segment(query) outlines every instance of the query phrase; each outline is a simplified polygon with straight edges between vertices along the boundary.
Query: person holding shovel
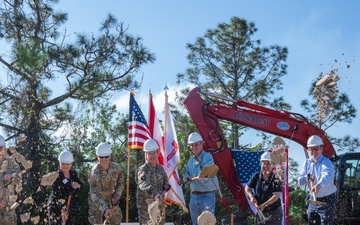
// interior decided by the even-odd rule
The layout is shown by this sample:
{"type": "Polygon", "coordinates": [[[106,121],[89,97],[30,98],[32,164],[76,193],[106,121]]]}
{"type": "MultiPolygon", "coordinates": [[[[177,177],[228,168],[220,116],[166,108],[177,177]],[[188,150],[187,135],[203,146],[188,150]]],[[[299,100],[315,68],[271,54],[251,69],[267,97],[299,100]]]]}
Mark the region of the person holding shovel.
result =
{"type": "Polygon", "coordinates": [[[81,182],[75,170],[70,169],[74,160],[71,152],[66,150],[60,153],[58,157],[59,165],[58,176],[52,185],[52,191],[49,197],[47,205],[48,205],[48,215],[49,225],[75,225],[76,223],[75,219],[80,210],[79,203],[78,193],[83,187],[83,182],[81,182]]]}
{"type": "Polygon", "coordinates": [[[323,141],[318,135],[312,135],[307,142],[307,150],[310,157],[306,159],[302,167],[298,180],[299,186],[308,185],[311,193],[310,198],[311,203],[308,206],[308,220],[310,225],[329,225],[333,224],[334,220],[336,197],[336,192],[337,188],[334,184],[334,168],[331,161],[323,155],[323,141]]]}
{"type": "Polygon", "coordinates": [[[91,169],[89,176],[89,188],[90,188],[88,201],[89,205],[89,221],[92,225],[97,224],[101,224],[104,222],[103,217],[112,225],[117,225],[121,224],[122,214],[119,204],[121,195],[124,189],[124,173],[119,164],[111,161],[112,152],[111,147],[107,142],[102,142],[96,148],[96,156],[98,163],[91,169]]]}
{"type": "Polygon", "coordinates": [[[190,148],[194,155],[190,157],[187,163],[185,172],[184,179],[186,186],[190,187],[191,193],[189,206],[192,223],[194,225],[198,225],[198,218],[203,212],[208,211],[215,215],[215,208],[216,196],[215,192],[219,189],[219,185],[218,180],[216,175],[212,178],[203,178],[198,176],[205,166],[214,165],[214,161],[212,155],[209,153],[204,151],[202,147],[203,143],[203,140],[199,133],[194,132],[189,135],[188,139],[188,143],[190,148]]]}
{"type": "Polygon", "coordinates": [[[261,171],[254,173],[248,182],[245,188],[245,192],[251,203],[257,208],[257,212],[255,218],[255,224],[278,225],[282,225],[282,213],[280,196],[282,189],[282,185],[280,179],[274,174],[273,169],[274,167],[271,160],[269,151],[265,151],[260,158],[260,163],[261,171]]]}
{"type": "Polygon", "coordinates": [[[17,176],[15,177],[12,175],[16,174],[20,174],[20,168],[13,158],[7,157],[5,140],[3,136],[0,135],[0,180],[0,224],[5,225],[11,225],[16,224],[16,214],[15,210],[7,210],[6,208],[12,205],[9,201],[8,197],[15,194],[14,192],[14,188],[10,188],[10,185],[15,185],[19,180],[17,176]]]}
{"type": "Polygon", "coordinates": [[[137,188],[136,199],[138,211],[138,218],[140,225],[161,225],[165,224],[165,220],[164,209],[165,205],[163,201],[165,192],[169,191],[171,187],[168,181],[167,175],[162,166],[158,162],[158,153],[159,147],[157,142],[152,139],[148,139],[144,144],[145,160],[147,161],[138,169],[136,178],[137,188]],[[159,201],[157,213],[156,211],[152,216],[148,213],[152,210],[148,208],[152,206],[153,201],[159,201]]]}

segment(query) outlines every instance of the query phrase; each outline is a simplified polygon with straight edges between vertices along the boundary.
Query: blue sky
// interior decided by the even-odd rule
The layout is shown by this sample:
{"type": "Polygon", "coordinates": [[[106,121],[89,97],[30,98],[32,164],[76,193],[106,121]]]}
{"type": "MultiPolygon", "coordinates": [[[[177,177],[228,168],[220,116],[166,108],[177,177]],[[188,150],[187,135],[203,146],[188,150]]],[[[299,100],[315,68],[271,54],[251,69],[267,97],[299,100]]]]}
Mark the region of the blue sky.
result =
{"type": "MultiPolygon", "coordinates": [[[[162,111],[164,104],[164,98],[162,89],[166,83],[170,89],[168,93],[171,102],[174,97],[173,92],[182,87],[176,85],[176,74],[184,71],[188,65],[186,57],[189,52],[185,47],[187,43],[194,43],[196,38],[204,35],[207,29],[213,29],[220,23],[224,22],[228,23],[232,17],[236,16],[254,22],[258,30],[255,37],[261,39],[263,46],[276,45],[286,46],[289,51],[287,62],[288,66],[288,73],[282,80],[284,84],[284,90],[275,93],[276,97],[282,96],[294,107],[291,111],[304,114],[299,105],[301,100],[308,97],[308,93],[311,82],[317,79],[317,75],[321,72],[327,73],[331,68],[339,68],[340,81],[339,86],[340,91],[348,94],[355,107],[360,111],[360,99],[357,92],[360,82],[360,19],[358,12],[360,2],[356,0],[341,1],[325,0],[314,1],[306,0],[300,1],[280,0],[274,1],[246,0],[185,0],[179,1],[151,0],[103,0],[61,0],[55,9],[61,9],[69,14],[69,21],[65,24],[70,39],[75,36],[75,32],[97,33],[101,23],[109,12],[129,27],[129,33],[143,37],[143,42],[156,57],[155,63],[144,66],[141,72],[144,76],[143,85],[135,97],[146,115],[148,108],[148,88],[151,88],[158,112],[162,111]],[[346,69],[346,64],[351,64],[350,68],[346,69]]],[[[341,135],[348,134],[359,137],[360,118],[356,118],[352,125],[340,124],[328,131],[332,135],[341,135]]],[[[123,92],[116,96],[115,100],[119,110],[126,113],[128,109],[128,92],[123,92]]],[[[302,163],[304,156],[302,148],[294,142],[288,142],[290,147],[290,157],[297,158],[302,163]]],[[[240,139],[241,144],[256,144],[256,138],[249,136],[240,139]]]]}
{"type": "MultiPolygon", "coordinates": [[[[334,68],[339,68],[340,81],[339,86],[340,91],[348,94],[355,107],[360,111],[360,99],[357,95],[356,90],[360,83],[359,75],[360,69],[360,17],[358,16],[359,2],[355,0],[351,1],[291,1],[287,0],[269,1],[254,0],[250,1],[238,0],[199,0],[167,1],[147,0],[132,1],[110,0],[105,1],[83,0],[62,0],[58,7],[69,13],[69,20],[66,26],[69,32],[92,32],[96,34],[100,23],[108,13],[112,13],[119,20],[128,25],[130,34],[142,36],[144,44],[157,56],[154,64],[146,65],[141,72],[144,76],[143,86],[137,93],[136,98],[143,110],[147,115],[148,87],[152,90],[158,111],[162,111],[164,99],[162,89],[166,83],[171,88],[168,92],[170,100],[175,96],[171,93],[181,88],[176,85],[176,74],[184,71],[188,65],[186,57],[189,52],[185,47],[187,43],[194,43],[196,38],[204,35],[207,29],[214,28],[220,23],[229,22],[231,17],[236,16],[254,22],[258,30],[255,37],[261,39],[263,46],[276,45],[286,46],[289,51],[287,62],[288,66],[288,73],[283,79],[284,89],[274,95],[283,97],[294,107],[291,111],[304,114],[299,105],[302,99],[307,98],[310,85],[312,81],[317,80],[317,75],[321,72],[325,73],[334,68]],[[350,68],[346,69],[346,64],[350,64],[350,68]]],[[[357,117],[352,125],[340,124],[328,131],[332,135],[341,135],[348,134],[359,137],[360,121],[357,117]]],[[[290,147],[290,157],[296,158],[301,164],[305,157],[302,148],[296,143],[287,141],[290,147]]],[[[128,93],[124,92],[117,96],[116,102],[120,111],[128,112],[128,93]]],[[[248,136],[240,139],[241,144],[256,144],[256,138],[248,136]]]]}

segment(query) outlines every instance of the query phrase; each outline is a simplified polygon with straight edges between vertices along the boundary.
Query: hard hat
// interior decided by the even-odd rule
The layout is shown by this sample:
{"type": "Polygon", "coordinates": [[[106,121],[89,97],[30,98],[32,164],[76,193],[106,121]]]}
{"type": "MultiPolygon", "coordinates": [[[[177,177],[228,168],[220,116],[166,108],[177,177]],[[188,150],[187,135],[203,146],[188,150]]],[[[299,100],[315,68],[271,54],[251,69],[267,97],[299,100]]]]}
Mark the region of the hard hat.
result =
{"type": "Polygon", "coordinates": [[[63,151],[59,154],[58,159],[61,163],[72,163],[74,161],[73,156],[73,155],[70,151],[66,150],[64,151],[63,151]]]}
{"type": "Polygon", "coordinates": [[[270,161],[271,160],[270,153],[271,152],[268,151],[264,152],[261,156],[260,161],[265,161],[266,160],[270,161]]]}
{"type": "Polygon", "coordinates": [[[102,157],[108,156],[112,154],[111,146],[107,143],[105,142],[103,142],[99,144],[96,148],[96,155],[102,157]]]}
{"type": "Polygon", "coordinates": [[[323,145],[323,141],[322,140],[319,136],[315,135],[314,135],[310,137],[307,142],[307,147],[319,146],[323,145]]]}
{"type": "Polygon", "coordinates": [[[5,147],[6,145],[4,137],[0,135],[0,147],[5,147]]]}
{"type": "Polygon", "coordinates": [[[203,140],[199,133],[195,132],[194,132],[190,134],[188,138],[188,144],[190,144],[198,142],[203,141],[203,140]]]}
{"type": "Polygon", "coordinates": [[[148,152],[158,150],[159,147],[156,141],[152,139],[149,139],[145,141],[144,144],[144,152],[148,152]]]}

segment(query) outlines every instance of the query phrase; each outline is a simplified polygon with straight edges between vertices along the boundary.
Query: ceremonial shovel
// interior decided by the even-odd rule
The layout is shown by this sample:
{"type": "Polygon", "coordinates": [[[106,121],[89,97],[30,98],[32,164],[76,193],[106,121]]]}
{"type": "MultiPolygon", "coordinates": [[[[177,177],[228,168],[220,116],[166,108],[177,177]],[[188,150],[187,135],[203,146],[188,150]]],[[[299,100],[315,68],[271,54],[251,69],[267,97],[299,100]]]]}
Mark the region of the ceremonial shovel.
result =
{"type": "MultiPolygon", "coordinates": [[[[325,205],[326,204],[325,202],[317,201],[316,198],[315,193],[316,192],[312,191],[312,195],[314,200],[307,200],[308,203],[311,204],[319,206],[325,205]]],[[[313,181],[311,180],[309,180],[310,185],[311,189],[312,189],[314,185],[313,186],[313,181]]]]}
{"type": "Polygon", "coordinates": [[[265,217],[261,210],[258,209],[258,205],[256,203],[254,204],[257,209],[257,214],[259,215],[260,221],[257,223],[260,224],[267,222],[271,217],[271,214],[269,217],[265,217]]]}
{"type": "Polygon", "coordinates": [[[214,178],[219,169],[217,165],[213,164],[214,165],[208,165],[204,166],[204,167],[198,176],[196,177],[191,178],[191,182],[192,181],[205,178],[214,178]]]}

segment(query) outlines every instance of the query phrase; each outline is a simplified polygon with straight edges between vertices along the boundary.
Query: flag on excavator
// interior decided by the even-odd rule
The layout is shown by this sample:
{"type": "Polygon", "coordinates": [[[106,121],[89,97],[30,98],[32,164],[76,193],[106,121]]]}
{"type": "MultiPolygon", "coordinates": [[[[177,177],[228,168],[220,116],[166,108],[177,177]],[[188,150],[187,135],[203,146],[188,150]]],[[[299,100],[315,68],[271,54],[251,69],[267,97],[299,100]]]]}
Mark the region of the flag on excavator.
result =
{"type": "Polygon", "coordinates": [[[182,207],[184,212],[188,212],[184,198],[183,191],[181,186],[181,182],[178,171],[177,167],[180,161],[180,155],[178,147],[176,134],[174,126],[168,105],[167,98],[167,94],[165,94],[166,98],[165,109],[165,138],[162,131],[158,120],[153,102],[151,93],[150,92],[149,111],[149,125],[152,136],[160,145],[159,163],[163,165],[165,171],[168,177],[169,182],[171,186],[171,190],[166,193],[166,204],[170,205],[174,204],[178,205],[182,207]]]}

